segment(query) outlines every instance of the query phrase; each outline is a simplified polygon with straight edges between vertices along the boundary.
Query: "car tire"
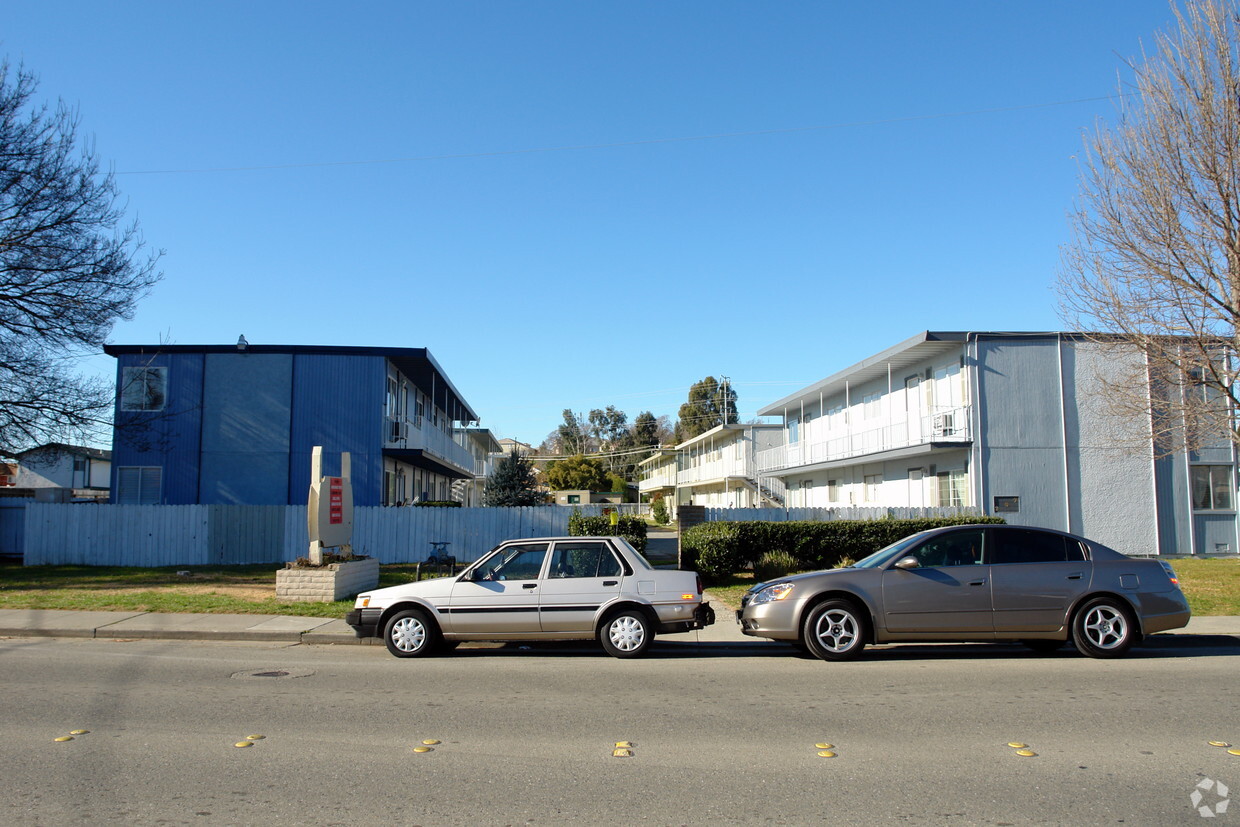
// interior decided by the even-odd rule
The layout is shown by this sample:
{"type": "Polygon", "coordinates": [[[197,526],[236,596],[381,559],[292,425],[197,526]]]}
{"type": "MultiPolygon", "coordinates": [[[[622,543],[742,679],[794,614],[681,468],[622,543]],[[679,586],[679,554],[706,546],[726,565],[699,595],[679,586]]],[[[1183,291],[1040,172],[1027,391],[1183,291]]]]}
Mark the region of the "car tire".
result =
{"type": "Polygon", "coordinates": [[[843,599],[829,599],[814,607],[808,614],[803,622],[801,640],[809,652],[820,659],[831,661],[844,661],[854,659],[860,655],[866,644],[866,623],[864,616],[853,602],[843,599]]]}
{"type": "Polygon", "coordinates": [[[641,611],[636,609],[626,609],[611,615],[600,625],[598,639],[604,649],[608,654],[618,658],[632,658],[640,656],[646,651],[653,636],[650,619],[641,611]]]}
{"type": "Polygon", "coordinates": [[[403,658],[422,657],[430,654],[437,649],[441,641],[440,631],[422,610],[412,609],[398,612],[390,617],[384,628],[384,641],[389,652],[394,656],[403,658]]]}
{"type": "Polygon", "coordinates": [[[1087,602],[1078,609],[1073,618],[1072,627],[1073,642],[1080,652],[1093,658],[1113,658],[1123,656],[1140,638],[1133,613],[1126,604],[1116,598],[1098,597],[1087,602]]]}
{"type": "Polygon", "coordinates": [[[1067,640],[1045,639],[1026,639],[1021,641],[1022,644],[1034,652],[1040,654],[1050,654],[1057,651],[1066,645],[1067,640]]]}

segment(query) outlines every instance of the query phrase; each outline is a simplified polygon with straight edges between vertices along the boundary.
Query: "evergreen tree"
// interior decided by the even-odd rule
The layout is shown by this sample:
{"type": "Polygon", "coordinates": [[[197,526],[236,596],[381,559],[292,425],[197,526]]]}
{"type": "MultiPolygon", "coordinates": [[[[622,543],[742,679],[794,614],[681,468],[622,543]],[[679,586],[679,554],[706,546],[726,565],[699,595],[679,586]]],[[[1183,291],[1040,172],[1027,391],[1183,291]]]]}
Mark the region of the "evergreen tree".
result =
{"type": "Polygon", "coordinates": [[[485,489],[484,500],[487,506],[531,506],[544,504],[543,496],[539,491],[534,467],[530,460],[523,455],[514,453],[504,456],[497,461],[485,489]]]}
{"type": "Polygon", "coordinates": [[[691,386],[687,402],[680,407],[674,433],[676,442],[680,443],[706,432],[722,424],[735,424],[738,420],[736,403],[737,395],[726,380],[721,383],[711,375],[691,386]]]}

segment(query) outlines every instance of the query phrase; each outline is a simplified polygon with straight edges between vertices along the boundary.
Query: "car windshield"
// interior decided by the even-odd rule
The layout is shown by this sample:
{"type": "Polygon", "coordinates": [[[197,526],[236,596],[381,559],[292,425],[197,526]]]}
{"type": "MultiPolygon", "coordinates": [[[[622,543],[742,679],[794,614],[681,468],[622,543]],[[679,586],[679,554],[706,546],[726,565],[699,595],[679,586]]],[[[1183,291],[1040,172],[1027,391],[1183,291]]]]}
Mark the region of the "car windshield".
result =
{"type": "Polygon", "coordinates": [[[853,564],[852,568],[880,568],[892,560],[900,556],[909,548],[921,539],[921,534],[915,534],[883,548],[876,552],[853,564]]]}

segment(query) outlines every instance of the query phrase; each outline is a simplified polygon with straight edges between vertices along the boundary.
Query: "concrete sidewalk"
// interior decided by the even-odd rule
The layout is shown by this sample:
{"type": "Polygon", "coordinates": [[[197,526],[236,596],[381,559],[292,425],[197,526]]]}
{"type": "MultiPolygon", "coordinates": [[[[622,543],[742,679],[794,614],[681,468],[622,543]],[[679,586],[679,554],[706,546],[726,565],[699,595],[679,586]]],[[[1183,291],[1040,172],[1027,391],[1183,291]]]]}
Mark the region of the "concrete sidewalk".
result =
{"type": "MultiPolygon", "coordinates": [[[[268,615],[172,614],[141,612],[121,612],[0,609],[0,637],[54,637],[71,638],[263,641],[314,644],[382,645],[379,639],[358,639],[342,619],[268,615]]],[[[765,640],[742,635],[732,613],[717,600],[711,600],[717,614],[715,623],[705,629],[693,632],[660,636],[656,639],[664,642],[759,645],[765,640]]],[[[1240,617],[1234,616],[1193,617],[1186,628],[1163,634],[1201,637],[1232,636],[1240,643],[1240,617]]]]}

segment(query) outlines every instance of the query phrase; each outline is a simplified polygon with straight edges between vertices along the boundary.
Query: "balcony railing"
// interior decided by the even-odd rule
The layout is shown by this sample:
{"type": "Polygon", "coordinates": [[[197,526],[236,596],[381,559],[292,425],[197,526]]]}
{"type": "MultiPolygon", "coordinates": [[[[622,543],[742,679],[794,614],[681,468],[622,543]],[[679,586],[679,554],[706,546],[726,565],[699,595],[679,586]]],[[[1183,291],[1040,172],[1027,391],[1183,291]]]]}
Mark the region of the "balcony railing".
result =
{"type": "Polygon", "coordinates": [[[689,485],[710,480],[715,480],[727,477],[752,477],[752,463],[747,459],[737,459],[730,458],[703,462],[699,465],[681,470],[677,473],[676,480],[677,485],[689,485]]]}
{"type": "Polygon", "coordinates": [[[674,468],[669,468],[658,473],[645,477],[639,481],[639,491],[646,491],[669,487],[674,487],[676,484],[676,472],[674,468]]]}
{"type": "Polygon", "coordinates": [[[464,470],[475,469],[475,458],[470,450],[460,444],[451,436],[424,419],[421,428],[414,427],[412,422],[403,422],[387,419],[385,425],[387,432],[385,447],[395,448],[420,449],[433,457],[464,470]]]}
{"type": "Polygon", "coordinates": [[[823,439],[806,439],[794,444],[768,449],[757,454],[756,462],[759,473],[767,473],[788,468],[846,459],[901,448],[938,443],[966,443],[972,441],[970,405],[940,409],[930,414],[903,422],[891,423],[875,428],[831,432],[823,439]]]}

